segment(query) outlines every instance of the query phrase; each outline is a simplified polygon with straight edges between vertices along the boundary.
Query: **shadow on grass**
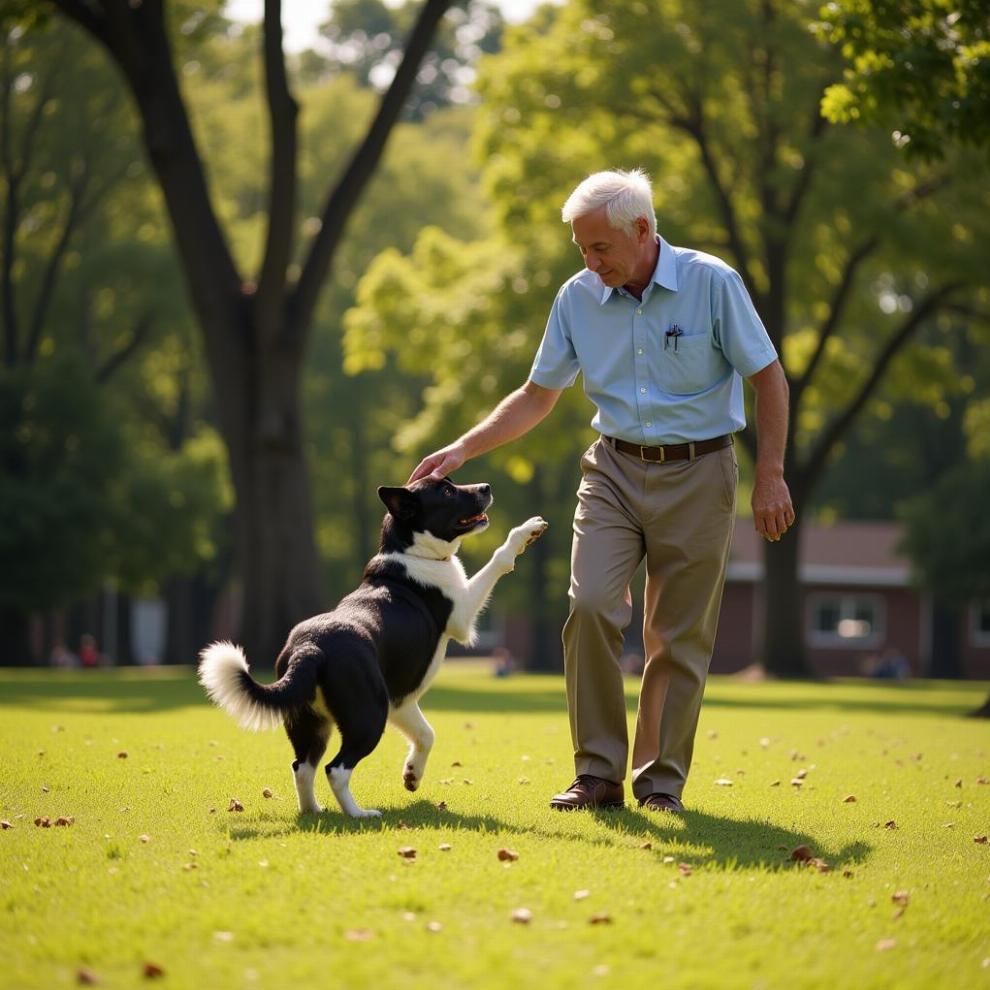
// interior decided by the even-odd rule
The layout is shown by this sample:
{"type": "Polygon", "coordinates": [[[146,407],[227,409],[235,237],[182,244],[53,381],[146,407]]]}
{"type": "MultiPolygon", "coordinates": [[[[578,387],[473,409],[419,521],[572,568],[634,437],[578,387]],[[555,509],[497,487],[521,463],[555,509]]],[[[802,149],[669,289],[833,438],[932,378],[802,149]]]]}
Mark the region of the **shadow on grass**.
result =
{"type": "Polygon", "coordinates": [[[208,703],[203,690],[197,682],[194,668],[188,666],[144,668],[120,668],[112,670],[27,670],[5,671],[0,686],[0,706],[21,706],[113,714],[147,713],[174,710],[208,703]]]}
{"type": "Polygon", "coordinates": [[[333,809],[319,815],[299,814],[292,818],[251,822],[230,826],[230,836],[235,841],[264,840],[301,832],[332,836],[366,833],[393,833],[398,845],[417,846],[416,835],[426,828],[489,834],[509,834],[620,849],[637,848],[649,841],[653,855],[672,853],[678,862],[698,867],[713,865],[725,871],[755,868],[774,871],[807,868],[790,860],[791,851],[805,844],[813,856],[823,858],[834,871],[863,863],[873,848],[866,842],[855,842],[838,849],[827,848],[811,836],[765,821],[724,817],[689,810],[681,817],[660,813],[646,813],[633,809],[589,813],[606,829],[586,836],[550,823],[587,812],[548,812],[548,824],[518,825],[490,815],[466,815],[422,800],[402,808],[384,809],[381,819],[352,819],[333,809]]]}

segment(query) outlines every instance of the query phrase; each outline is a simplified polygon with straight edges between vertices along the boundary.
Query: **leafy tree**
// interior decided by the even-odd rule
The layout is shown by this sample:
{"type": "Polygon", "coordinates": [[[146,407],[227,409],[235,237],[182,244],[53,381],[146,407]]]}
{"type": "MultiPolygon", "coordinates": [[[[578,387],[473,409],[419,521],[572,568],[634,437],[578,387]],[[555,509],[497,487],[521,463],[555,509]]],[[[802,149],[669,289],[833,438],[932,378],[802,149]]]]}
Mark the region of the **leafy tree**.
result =
{"type": "MultiPolygon", "coordinates": [[[[254,211],[263,247],[258,265],[237,262],[210,186],[192,114],[180,81],[173,36],[192,48],[203,16],[193,5],[119,0],[51,0],[52,6],[98,41],[119,71],[140,117],[142,142],[163,196],[210,370],[219,423],[227,448],[236,500],[234,533],[239,569],[244,581],[244,617],[241,637],[251,655],[274,657],[290,625],[323,606],[299,402],[300,380],[317,302],[338,250],[344,229],[376,168],[450,0],[424,0],[394,76],[341,172],[323,195],[318,215],[304,229],[306,242],[300,251],[299,109],[283,54],[280,1],[266,1],[261,39],[266,120],[270,138],[267,194],[254,211]]],[[[334,118],[338,133],[351,130],[349,120],[334,118]]]]}
{"type": "MultiPolygon", "coordinates": [[[[558,219],[560,200],[584,174],[602,167],[644,165],[653,173],[662,233],[668,240],[707,249],[727,259],[743,276],[786,368],[790,383],[792,432],[784,464],[799,522],[784,541],[766,544],[761,657],[774,674],[807,675],[797,573],[800,525],[832,458],[892,371],[935,394],[958,386],[938,347],[907,347],[922,326],[952,324],[951,308],[972,298],[984,280],[973,248],[986,234],[986,193],[971,162],[954,157],[942,166],[907,166],[879,130],[830,128],[818,112],[823,92],[840,70],[837,54],[811,35],[807,5],[724,0],[715,12],[668,0],[616,2],[607,8],[578,0],[558,9],[544,8],[529,22],[507,32],[503,52],[482,62],[479,85],[483,101],[477,144],[485,161],[484,183],[495,204],[501,245],[511,245],[531,305],[523,321],[530,355],[544,323],[549,294],[578,264],[558,219]]],[[[470,320],[475,362],[487,372],[507,359],[504,332],[483,332],[470,320]]],[[[741,443],[752,456],[756,438],[747,431],[741,443]]],[[[574,460],[581,447],[578,433],[568,448],[574,460]]],[[[431,328],[435,305],[419,325],[431,328]]],[[[430,332],[433,347],[443,339],[430,332]]]]}
{"type": "Polygon", "coordinates": [[[67,605],[98,590],[109,579],[126,590],[147,590],[172,575],[190,572],[213,554],[211,534],[224,497],[218,450],[206,430],[188,447],[172,416],[163,431],[159,420],[167,404],[154,395],[174,383],[161,351],[185,319],[171,253],[158,234],[160,216],[129,129],[128,109],[99,54],[76,46],[73,29],[43,22],[37,31],[8,25],[0,58],[0,201],[3,352],[0,385],[4,397],[0,529],[5,578],[0,593],[1,662],[22,663],[28,658],[26,636],[28,613],[67,605]],[[133,541],[133,530],[145,525],[150,529],[143,557],[133,541]],[[162,506],[157,519],[148,518],[153,492],[162,506]]]}
{"type": "Polygon", "coordinates": [[[967,144],[985,148],[990,146],[990,4],[985,0],[836,0],[822,7],[821,33],[840,48],[847,63],[842,80],[826,88],[822,112],[835,124],[863,120],[893,127],[894,142],[909,152],[925,158],[942,158],[950,145],[967,144]]]}
{"type": "MultiPolygon", "coordinates": [[[[410,96],[405,112],[413,119],[421,119],[437,108],[467,101],[474,75],[474,64],[482,54],[489,54],[498,50],[504,21],[499,8],[486,0],[469,0],[452,6],[439,26],[432,50],[424,58],[417,77],[417,87],[410,96]]],[[[380,90],[390,81],[402,58],[402,39],[408,35],[415,18],[415,6],[408,2],[396,6],[380,0],[339,0],[330,7],[329,20],[321,27],[321,34],[328,42],[333,59],[329,64],[330,71],[345,69],[354,73],[364,85],[380,90]]],[[[327,65],[310,52],[307,61],[307,70],[314,72],[327,65]]]]}

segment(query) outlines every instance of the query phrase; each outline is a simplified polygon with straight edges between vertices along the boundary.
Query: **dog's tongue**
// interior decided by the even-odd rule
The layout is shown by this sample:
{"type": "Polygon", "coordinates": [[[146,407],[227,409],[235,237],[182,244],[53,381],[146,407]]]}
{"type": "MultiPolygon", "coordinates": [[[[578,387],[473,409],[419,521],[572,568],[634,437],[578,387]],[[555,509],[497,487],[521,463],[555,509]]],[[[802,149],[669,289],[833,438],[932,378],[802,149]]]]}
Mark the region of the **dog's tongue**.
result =
{"type": "Polygon", "coordinates": [[[479,514],[463,518],[461,521],[462,524],[467,525],[476,522],[484,520],[486,517],[485,513],[479,513],[479,514]]]}

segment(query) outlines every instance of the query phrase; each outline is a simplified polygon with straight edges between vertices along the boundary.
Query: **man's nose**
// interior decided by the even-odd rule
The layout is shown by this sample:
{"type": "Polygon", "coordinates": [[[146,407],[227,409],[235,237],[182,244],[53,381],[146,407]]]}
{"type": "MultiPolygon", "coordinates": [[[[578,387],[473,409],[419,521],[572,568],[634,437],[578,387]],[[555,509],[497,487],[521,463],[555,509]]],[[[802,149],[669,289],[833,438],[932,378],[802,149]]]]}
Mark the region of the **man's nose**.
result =
{"type": "Polygon", "coordinates": [[[600,265],[600,260],[594,252],[589,251],[585,256],[585,260],[586,268],[595,273],[600,265]]]}

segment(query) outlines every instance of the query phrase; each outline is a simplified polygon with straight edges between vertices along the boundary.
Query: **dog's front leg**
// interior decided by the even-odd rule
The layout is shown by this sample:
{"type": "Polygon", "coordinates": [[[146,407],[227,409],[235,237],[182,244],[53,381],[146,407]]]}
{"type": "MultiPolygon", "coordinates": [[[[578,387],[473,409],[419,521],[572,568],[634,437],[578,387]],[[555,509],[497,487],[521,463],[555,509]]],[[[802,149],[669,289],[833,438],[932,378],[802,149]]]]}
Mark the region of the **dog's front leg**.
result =
{"type": "Polygon", "coordinates": [[[427,760],[435,739],[434,731],[425,718],[416,701],[412,700],[390,711],[389,719],[411,743],[403,769],[403,783],[407,790],[416,791],[423,777],[427,760]]]}
{"type": "Polygon", "coordinates": [[[516,558],[548,529],[548,523],[540,517],[532,517],[523,524],[511,530],[503,544],[495,552],[489,562],[476,573],[467,583],[467,590],[462,600],[456,603],[450,623],[451,633],[458,641],[468,643],[473,639],[475,621],[487,602],[499,579],[514,570],[516,558]]]}

